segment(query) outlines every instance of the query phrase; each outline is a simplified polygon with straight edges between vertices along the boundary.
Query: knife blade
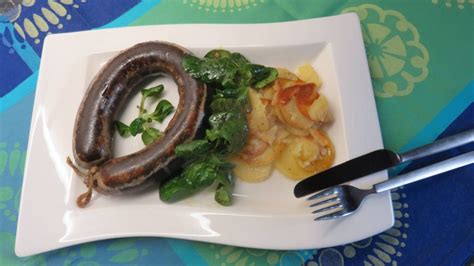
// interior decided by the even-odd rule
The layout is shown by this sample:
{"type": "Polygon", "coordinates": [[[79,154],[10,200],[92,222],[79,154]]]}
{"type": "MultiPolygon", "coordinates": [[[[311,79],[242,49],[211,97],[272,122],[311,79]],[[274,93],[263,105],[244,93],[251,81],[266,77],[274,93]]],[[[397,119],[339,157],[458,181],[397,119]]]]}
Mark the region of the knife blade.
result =
{"type": "Polygon", "coordinates": [[[399,155],[389,150],[381,149],[369,153],[345,162],[299,182],[294,189],[294,195],[299,198],[320,190],[347,182],[355,179],[364,176],[395,166],[402,162],[399,155]]]}
{"type": "Polygon", "coordinates": [[[310,177],[297,183],[294,189],[294,194],[297,198],[334,186],[377,172],[390,168],[402,163],[420,158],[463,145],[474,141],[474,129],[470,129],[463,132],[438,140],[434,142],[406,152],[399,154],[386,149],[377,150],[350,160],[310,177]]]}

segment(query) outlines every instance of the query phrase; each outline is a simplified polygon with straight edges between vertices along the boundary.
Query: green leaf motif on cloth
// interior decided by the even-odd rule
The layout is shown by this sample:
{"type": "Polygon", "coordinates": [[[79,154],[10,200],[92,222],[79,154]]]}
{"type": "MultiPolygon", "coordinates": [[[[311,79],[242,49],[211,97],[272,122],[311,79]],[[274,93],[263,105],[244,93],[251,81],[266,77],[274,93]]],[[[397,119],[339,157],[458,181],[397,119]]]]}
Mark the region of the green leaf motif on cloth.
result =
{"type": "Polygon", "coordinates": [[[137,240],[134,238],[125,238],[123,239],[119,239],[115,240],[107,247],[107,251],[111,251],[116,252],[115,255],[108,259],[109,262],[118,263],[137,263],[138,258],[148,256],[148,249],[141,249],[137,248],[136,244],[137,240]]]}
{"type": "Polygon", "coordinates": [[[13,149],[8,151],[7,143],[3,142],[0,142],[0,176],[6,177],[7,173],[11,176],[19,175],[23,174],[26,155],[26,151],[21,149],[20,148],[20,143],[16,142],[13,145],[13,149]]]}
{"type": "Polygon", "coordinates": [[[13,198],[13,191],[11,187],[0,187],[0,202],[5,202],[13,198]]]}
{"type": "Polygon", "coordinates": [[[123,250],[131,247],[135,244],[136,240],[127,238],[123,239],[120,239],[116,240],[106,248],[109,251],[114,251],[123,250]]]}
{"type": "Polygon", "coordinates": [[[128,263],[134,261],[139,255],[139,251],[136,249],[128,249],[120,252],[116,255],[111,258],[110,261],[116,263],[128,263]]]}
{"type": "MultiPolygon", "coordinates": [[[[148,249],[144,248],[138,248],[136,244],[137,240],[133,238],[126,238],[122,239],[119,239],[102,242],[96,242],[88,243],[59,250],[52,257],[61,257],[64,265],[70,265],[93,266],[117,264],[128,264],[132,263],[135,264],[139,263],[138,259],[148,255],[148,249]]],[[[50,258],[47,254],[46,258],[50,258]]]]}
{"type": "Polygon", "coordinates": [[[474,9],[474,1],[470,0],[467,1],[463,0],[459,0],[455,1],[451,0],[431,0],[432,4],[437,5],[444,6],[451,9],[451,8],[455,10],[455,6],[456,7],[461,10],[463,10],[466,8],[471,8],[471,10],[474,9]]]}
{"type": "Polygon", "coordinates": [[[0,144],[0,175],[3,176],[3,174],[6,168],[8,160],[8,154],[6,150],[6,144],[7,143],[3,142],[1,143],[0,144]]]}
{"type": "MultiPolygon", "coordinates": [[[[25,40],[29,39],[33,40],[34,44],[39,45],[44,37],[48,34],[50,34],[52,29],[56,28],[60,30],[64,27],[63,23],[66,21],[71,20],[73,12],[70,12],[72,8],[77,8],[86,1],[85,0],[81,1],[63,0],[59,1],[43,1],[30,0],[26,1],[16,1],[22,4],[14,4],[7,13],[13,14],[7,17],[7,18],[13,25],[18,34],[25,40]],[[31,13],[26,15],[21,13],[25,10],[29,10],[24,13],[31,13]],[[38,11],[31,12],[31,11],[36,10],[38,11]]],[[[9,8],[8,4],[6,7],[9,8]]]]}
{"type": "Polygon", "coordinates": [[[88,243],[77,246],[71,247],[66,249],[62,249],[56,252],[55,257],[61,257],[63,260],[63,265],[68,265],[93,266],[97,266],[102,265],[97,261],[98,249],[98,244],[94,242],[92,243],[88,243]]]}
{"type": "MultiPolygon", "coordinates": [[[[17,191],[14,196],[14,188],[12,187],[7,186],[3,187],[0,187],[0,210],[2,214],[6,217],[4,221],[6,222],[8,220],[11,222],[16,222],[17,220],[21,191],[21,187],[17,189],[17,191]]],[[[1,228],[3,227],[1,225],[5,225],[6,227],[6,223],[0,225],[0,229],[1,228]]]]}
{"type": "Polygon", "coordinates": [[[207,0],[198,0],[200,1],[192,0],[182,0],[182,3],[190,6],[195,7],[199,10],[209,12],[211,11],[215,13],[218,12],[230,12],[232,13],[236,11],[240,12],[240,11],[248,9],[266,1],[264,0],[211,0],[213,1],[207,0]]]}
{"type": "Polygon", "coordinates": [[[429,73],[428,68],[429,54],[426,48],[420,41],[420,36],[416,27],[405,18],[400,12],[393,10],[384,10],[375,5],[369,4],[366,4],[355,7],[345,8],[341,13],[356,12],[361,22],[364,41],[366,48],[370,70],[376,96],[386,98],[396,96],[405,96],[410,94],[414,89],[416,84],[426,79],[429,73]]]}
{"type": "Polygon", "coordinates": [[[100,266],[101,264],[97,262],[91,261],[82,261],[77,264],[79,266],[100,266]]]}
{"type": "Polygon", "coordinates": [[[85,244],[80,247],[80,254],[82,257],[89,258],[94,257],[96,253],[96,249],[97,249],[95,244],[85,244]]]}
{"type": "Polygon", "coordinates": [[[13,222],[17,220],[18,209],[16,203],[19,197],[20,188],[14,198],[14,192],[12,187],[5,186],[7,187],[0,187],[0,209],[4,216],[9,220],[13,222]]]}
{"type": "Polygon", "coordinates": [[[247,266],[256,265],[300,265],[304,264],[304,256],[308,256],[311,254],[307,250],[305,255],[300,252],[294,251],[278,251],[257,249],[243,248],[213,244],[209,244],[197,242],[193,242],[193,245],[210,265],[235,265],[240,266],[249,265],[247,266]]]}
{"type": "Polygon", "coordinates": [[[15,235],[12,233],[4,232],[0,232],[0,265],[15,265],[30,266],[28,265],[41,266],[46,265],[46,261],[44,255],[37,255],[28,257],[20,258],[15,255],[14,251],[15,239],[15,235]]]}
{"type": "Polygon", "coordinates": [[[14,150],[10,153],[9,160],[9,172],[11,176],[13,176],[16,170],[17,168],[18,170],[21,160],[21,152],[19,149],[20,144],[19,143],[15,143],[14,146],[14,150]]]}

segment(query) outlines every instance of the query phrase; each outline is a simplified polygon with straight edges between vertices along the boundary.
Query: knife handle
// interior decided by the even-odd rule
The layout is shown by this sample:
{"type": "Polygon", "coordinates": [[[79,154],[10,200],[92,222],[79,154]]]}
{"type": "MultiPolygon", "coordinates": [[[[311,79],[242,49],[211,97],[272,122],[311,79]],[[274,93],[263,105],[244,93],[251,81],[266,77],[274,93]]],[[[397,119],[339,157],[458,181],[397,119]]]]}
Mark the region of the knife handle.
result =
{"type": "Polygon", "coordinates": [[[444,138],[436,141],[430,144],[425,145],[403,153],[399,154],[401,163],[414,160],[420,158],[451,149],[474,141],[474,129],[470,129],[461,133],[444,138]]]}
{"type": "Polygon", "coordinates": [[[436,175],[446,172],[474,163],[474,151],[472,151],[455,157],[433,164],[413,171],[390,179],[377,184],[373,187],[376,193],[378,193],[386,191],[411,183],[436,175]]]}

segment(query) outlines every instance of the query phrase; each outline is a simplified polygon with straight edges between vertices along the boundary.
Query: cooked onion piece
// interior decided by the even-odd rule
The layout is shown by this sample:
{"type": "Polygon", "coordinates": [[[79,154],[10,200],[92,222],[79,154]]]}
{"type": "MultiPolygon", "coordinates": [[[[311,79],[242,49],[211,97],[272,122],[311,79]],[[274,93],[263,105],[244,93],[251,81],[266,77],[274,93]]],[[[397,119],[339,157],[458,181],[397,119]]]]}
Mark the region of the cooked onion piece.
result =
{"type": "Polygon", "coordinates": [[[325,96],[324,95],[320,95],[318,99],[315,100],[307,110],[309,117],[314,121],[322,122],[323,123],[327,122],[331,120],[331,117],[329,111],[329,105],[327,100],[325,96]]]}
{"type": "Polygon", "coordinates": [[[253,133],[259,138],[265,142],[270,145],[272,145],[278,136],[279,128],[279,126],[275,125],[274,125],[267,131],[262,132],[256,131],[258,132],[251,132],[253,133]]]}
{"type": "Polygon", "coordinates": [[[265,149],[263,153],[257,156],[253,157],[249,157],[239,156],[238,159],[244,162],[249,165],[254,166],[265,166],[270,165],[270,167],[275,159],[275,154],[272,148],[270,146],[269,148],[265,149]]]}
{"type": "Polygon", "coordinates": [[[293,127],[306,130],[312,127],[314,122],[306,117],[302,113],[298,107],[295,98],[291,98],[288,103],[278,105],[279,111],[285,123],[286,123],[293,127]]]}

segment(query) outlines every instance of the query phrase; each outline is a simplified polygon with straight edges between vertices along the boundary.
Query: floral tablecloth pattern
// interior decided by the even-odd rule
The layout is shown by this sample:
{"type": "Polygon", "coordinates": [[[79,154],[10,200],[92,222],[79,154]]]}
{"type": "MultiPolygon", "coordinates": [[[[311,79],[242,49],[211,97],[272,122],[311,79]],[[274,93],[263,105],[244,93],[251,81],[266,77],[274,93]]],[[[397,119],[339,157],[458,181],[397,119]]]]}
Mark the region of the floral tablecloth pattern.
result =
{"type": "MultiPolygon", "coordinates": [[[[474,166],[469,166],[458,171],[392,191],[393,205],[396,219],[394,227],[376,236],[343,246],[316,250],[284,251],[250,249],[166,238],[131,238],[108,240],[84,244],[21,259],[14,255],[15,232],[35,89],[43,42],[46,35],[56,33],[140,25],[187,23],[259,23],[296,20],[356,12],[361,23],[385,147],[397,151],[403,151],[434,140],[440,137],[474,127],[474,0],[396,0],[378,1],[356,0],[352,1],[332,0],[177,0],[150,1],[126,0],[117,1],[99,0],[0,0],[0,265],[155,265],[423,265],[458,265],[474,263],[474,202],[471,195],[474,190],[474,166]]],[[[403,169],[393,170],[392,174],[411,170],[448,156],[472,150],[474,145],[468,146],[411,164],[403,169]]]]}

